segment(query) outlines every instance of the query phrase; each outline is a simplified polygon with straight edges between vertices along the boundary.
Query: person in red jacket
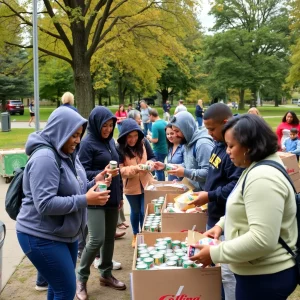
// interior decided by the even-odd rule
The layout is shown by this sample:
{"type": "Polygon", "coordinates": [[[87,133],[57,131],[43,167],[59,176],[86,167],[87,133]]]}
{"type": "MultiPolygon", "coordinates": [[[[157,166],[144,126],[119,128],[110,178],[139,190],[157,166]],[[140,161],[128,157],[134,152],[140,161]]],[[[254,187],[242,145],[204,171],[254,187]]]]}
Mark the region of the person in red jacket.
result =
{"type": "Polygon", "coordinates": [[[298,137],[300,138],[299,130],[300,130],[299,120],[296,114],[292,111],[288,111],[284,116],[282,120],[282,121],[277,128],[276,132],[278,139],[278,143],[281,149],[283,143],[286,138],[289,138],[290,129],[294,128],[298,129],[298,137]]]}
{"type": "Polygon", "coordinates": [[[123,104],[121,104],[120,106],[119,104],[119,109],[120,110],[116,111],[115,115],[117,118],[117,127],[119,132],[120,132],[123,120],[125,120],[127,117],[127,113],[125,109],[123,104]]]}

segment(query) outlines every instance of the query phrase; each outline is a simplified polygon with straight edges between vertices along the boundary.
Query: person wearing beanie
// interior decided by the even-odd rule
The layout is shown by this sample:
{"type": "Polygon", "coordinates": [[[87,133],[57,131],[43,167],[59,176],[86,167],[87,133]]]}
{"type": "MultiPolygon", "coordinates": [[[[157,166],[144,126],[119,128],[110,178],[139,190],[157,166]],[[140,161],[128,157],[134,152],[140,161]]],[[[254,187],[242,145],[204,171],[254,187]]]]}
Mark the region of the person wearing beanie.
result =
{"type": "Polygon", "coordinates": [[[144,215],[144,188],[153,178],[151,172],[153,169],[153,162],[156,160],[150,145],[144,142],[144,136],[143,132],[134,119],[125,119],[123,122],[120,134],[117,140],[118,144],[118,148],[120,165],[120,170],[123,181],[123,190],[129,203],[131,208],[130,217],[134,236],[132,242],[132,247],[135,247],[136,243],[136,237],[143,225],[144,215]]]}
{"type": "MultiPolygon", "coordinates": [[[[208,173],[210,154],[214,146],[213,139],[208,133],[206,128],[199,129],[193,116],[188,111],[184,111],[177,114],[171,118],[170,123],[176,136],[181,139],[181,143],[184,144],[185,151],[184,152],[184,164],[176,166],[176,169],[168,171],[168,174],[177,176],[178,177],[186,177],[195,188],[194,191],[203,191],[208,173]]],[[[156,169],[164,169],[164,164],[158,162],[154,165],[156,169]]]]}

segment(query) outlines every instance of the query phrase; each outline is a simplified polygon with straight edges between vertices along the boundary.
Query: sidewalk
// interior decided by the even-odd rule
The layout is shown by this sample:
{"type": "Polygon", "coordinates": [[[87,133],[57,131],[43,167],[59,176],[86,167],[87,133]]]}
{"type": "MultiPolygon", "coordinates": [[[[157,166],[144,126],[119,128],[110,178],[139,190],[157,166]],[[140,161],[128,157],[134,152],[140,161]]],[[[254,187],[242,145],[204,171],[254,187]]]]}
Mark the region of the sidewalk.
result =
{"type": "MultiPolygon", "coordinates": [[[[5,183],[5,180],[0,175],[0,219],[6,226],[7,232],[6,237],[3,248],[3,252],[2,281],[2,289],[3,289],[14,272],[23,259],[24,258],[24,254],[19,245],[16,234],[15,227],[16,222],[11,219],[7,214],[5,210],[5,197],[7,189],[9,185],[5,183]]],[[[130,210],[129,206],[128,201],[124,200],[124,212],[126,216],[127,222],[130,223],[129,216],[130,210]]],[[[127,236],[132,231],[129,227],[127,230],[127,236]]],[[[11,298],[4,298],[0,297],[0,299],[13,299],[11,298]]],[[[130,245],[130,240],[127,240],[128,244],[130,245]]],[[[30,262],[26,263],[29,267],[30,262]]],[[[19,297],[14,299],[20,299],[19,297]]],[[[26,298],[29,299],[34,299],[32,298],[26,298]]]]}
{"type": "MultiPolygon", "coordinates": [[[[13,121],[13,119],[12,117],[11,124],[11,129],[22,128],[33,128],[33,129],[35,128],[35,124],[33,122],[32,127],[30,127],[28,126],[28,122],[17,122],[13,121]]],[[[44,128],[46,124],[46,122],[40,122],[40,129],[44,128]]],[[[1,127],[1,121],[0,123],[0,129],[1,127]]]]}

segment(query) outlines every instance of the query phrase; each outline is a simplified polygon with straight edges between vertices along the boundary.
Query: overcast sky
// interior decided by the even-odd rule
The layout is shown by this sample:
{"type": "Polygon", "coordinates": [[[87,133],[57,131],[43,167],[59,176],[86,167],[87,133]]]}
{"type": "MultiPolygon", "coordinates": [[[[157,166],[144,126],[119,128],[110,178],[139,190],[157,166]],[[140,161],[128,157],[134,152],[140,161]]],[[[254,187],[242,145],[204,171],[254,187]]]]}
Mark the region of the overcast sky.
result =
{"type": "Polygon", "coordinates": [[[211,1],[207,0],[202,0],[202,10],[200,15],[199,18],[201,22],[203,27],[206,31],[214,25],[214,19],[213,17],[208,15],[209,10],[210,12],[210,7],[211,7],[209,3],[211,1]]]}

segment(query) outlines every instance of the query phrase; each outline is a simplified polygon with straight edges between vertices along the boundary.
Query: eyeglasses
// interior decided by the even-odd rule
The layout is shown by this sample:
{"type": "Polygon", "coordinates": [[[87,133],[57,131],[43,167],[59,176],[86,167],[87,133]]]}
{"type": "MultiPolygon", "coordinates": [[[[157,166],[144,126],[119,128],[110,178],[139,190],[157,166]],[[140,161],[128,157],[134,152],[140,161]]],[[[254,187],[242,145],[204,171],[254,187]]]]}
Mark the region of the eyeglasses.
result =
{"type": "Polygon", "coordinates": [[[176,116],[173,116],[171,117],[169,122],[171,123],[175,123],[176,121],[176,116]]]}

